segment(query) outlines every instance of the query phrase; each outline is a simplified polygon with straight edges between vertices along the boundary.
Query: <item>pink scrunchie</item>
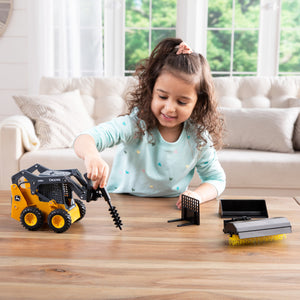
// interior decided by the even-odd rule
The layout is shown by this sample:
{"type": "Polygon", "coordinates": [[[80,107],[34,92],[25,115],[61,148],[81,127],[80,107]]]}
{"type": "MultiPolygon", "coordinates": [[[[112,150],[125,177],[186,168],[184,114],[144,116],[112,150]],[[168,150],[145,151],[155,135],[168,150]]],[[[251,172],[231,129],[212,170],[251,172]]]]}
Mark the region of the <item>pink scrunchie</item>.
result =
{"type": "Polygon", "coordinates": [[[178,49],[176,53],[177,55],[184,54],[191,54],[193,52],[191,48],[184,42],[182,42],[178,45],[178,49]]]}

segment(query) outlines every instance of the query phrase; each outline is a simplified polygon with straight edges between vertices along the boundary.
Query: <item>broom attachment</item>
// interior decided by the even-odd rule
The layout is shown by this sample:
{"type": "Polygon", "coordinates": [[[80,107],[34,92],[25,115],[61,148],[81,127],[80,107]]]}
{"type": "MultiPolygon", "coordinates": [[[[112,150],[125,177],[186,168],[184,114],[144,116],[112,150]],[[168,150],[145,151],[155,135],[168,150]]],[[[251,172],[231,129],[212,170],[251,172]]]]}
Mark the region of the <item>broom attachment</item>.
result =
{"type": "Polygon", "coordinates": [[[286,233],[291,233],[292,231],[290,222],[284,217],[268,218],[261,220],[253,220],[249,217],[242,217],[238,218],[234,218],[230,220],[224,220],[224,225],[223,232],[229,234],[230,236],[228,241],[230,245],[234,246],[239,245],[255,244],[279,240],[286,238],[286,233]]]}

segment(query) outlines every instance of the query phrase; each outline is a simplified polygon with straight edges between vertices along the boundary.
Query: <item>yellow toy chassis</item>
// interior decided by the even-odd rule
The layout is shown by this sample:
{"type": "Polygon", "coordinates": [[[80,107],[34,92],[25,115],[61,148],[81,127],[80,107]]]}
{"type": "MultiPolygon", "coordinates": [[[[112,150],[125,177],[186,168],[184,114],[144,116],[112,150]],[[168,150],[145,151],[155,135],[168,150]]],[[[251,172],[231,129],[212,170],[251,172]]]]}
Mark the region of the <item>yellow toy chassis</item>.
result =
{"type": "Polygon", "coordinates": [[[20,171],[12,177],[11,193],[12,194],[11,217],[21,222],[24,227],[29,230],[38,230],[44,223],[48,223],[49,227],[55,232],[60,233],[64,232],[69,229],[72,223],[76,222],[83,218],[86,212],[85,204],[80,200],[91,201],[103,197],[109,205],[109,210],[116,225],[120,230],[122,223],[116,209],[111,204],[109,195],[105,188],[93,189],[91,181],[85,176],[84,179],[77,169],[60,170],[54,170],[48,169],[38,164],[36,164],[25,170],[20,171]],[[80,199],[73,199],[72,192],[75,192],[80,199]]]}

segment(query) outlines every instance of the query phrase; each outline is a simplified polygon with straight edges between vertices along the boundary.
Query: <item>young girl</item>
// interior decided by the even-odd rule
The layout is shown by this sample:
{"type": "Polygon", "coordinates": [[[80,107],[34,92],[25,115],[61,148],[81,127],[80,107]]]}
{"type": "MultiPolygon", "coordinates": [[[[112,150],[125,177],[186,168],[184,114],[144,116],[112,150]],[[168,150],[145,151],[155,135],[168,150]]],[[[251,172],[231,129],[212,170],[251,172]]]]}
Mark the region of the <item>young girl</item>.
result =
{"type": "Polygon", "coordinates": [[[180,39],[170,38],[160,42],[153,51],[149,58],[139,65],[135,71],[139,81],[137,89],[132,93],[132,99],[129,103],[129,114],[115,119],[109,122],[100,124],[78,136],[74,143],[74,148],[77,155],[84,160],[87,171],[87,176],[94,181],[94,188],[106,186],[108,179],[108,192],[127,193],[143,197],[178,197],[177,207],[181,209],[181,193],[186,194],[203,202],[213,199],[222,193],[225,187],[225,174],[218,161],[215,148],[220,148],[222,128],[221,120],[217,111],[217,104],[214,96],[213,83],[208,63],[202,55],[195,53],[180,39]],[[119,145],[118,152],[114,159],[110,177],[108,164],[99,156],[99,152],[115,145],[119,145]],[[196,169],[201,179],[201,184],[193,191],[189,190],[188,186],[196,169]]]}

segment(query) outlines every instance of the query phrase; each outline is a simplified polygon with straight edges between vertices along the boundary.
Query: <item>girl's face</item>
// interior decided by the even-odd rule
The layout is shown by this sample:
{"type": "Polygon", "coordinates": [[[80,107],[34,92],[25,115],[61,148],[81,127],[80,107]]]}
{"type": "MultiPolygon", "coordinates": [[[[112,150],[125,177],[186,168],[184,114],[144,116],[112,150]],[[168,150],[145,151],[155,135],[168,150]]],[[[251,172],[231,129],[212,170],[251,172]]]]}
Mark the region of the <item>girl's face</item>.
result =
{"type": "Polygon", "coordinates": [[[157,119],[159,123],[159,130],[166,129],[178,129],[180,132],[182,128],[182,123],[186,121],[191,115],[196,104],[197,100],[196,85],[173,75],[172,73],[167,72],[163,72],[157,79],[153,89],[153,95],[151,105],[151,109],[154,115],[157,119]]]}

